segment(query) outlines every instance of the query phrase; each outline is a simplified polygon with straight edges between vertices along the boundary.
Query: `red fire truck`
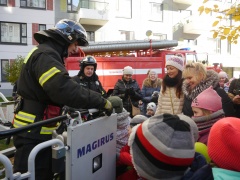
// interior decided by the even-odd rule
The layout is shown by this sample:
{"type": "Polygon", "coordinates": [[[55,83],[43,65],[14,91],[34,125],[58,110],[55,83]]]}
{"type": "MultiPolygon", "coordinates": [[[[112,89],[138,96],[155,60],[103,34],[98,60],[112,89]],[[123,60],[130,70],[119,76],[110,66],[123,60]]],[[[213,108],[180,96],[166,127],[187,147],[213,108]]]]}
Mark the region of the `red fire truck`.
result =
{"type": "Polygon", "coordinates": [[[110,94],[113,90],[114,86],[118,79],[121,79],[122,71],[125,66],[131,66],[134,70],[133,79],[136,79],[141,88],[143,80],[147,77],[147,73],[149,69],[154,69],[158,74],[159,79],[164,77],[165,71],[165,63],[167,59],[173,55],[180,55],[184,58],[185,62],[192,61],[197,61],[197,55],[195,51],[191,51],[186,49],[173,50],[173,47],[177,46],[178,42],[174,40],[145,40],[141,41],[134,41],[104,42],[92,44],[79,50],[79,54],[69,57],[65,61],[65,65],[71,77],[77,74],[79,70],[79,61],[86,55],[92,55],[96,57],[97,63],[97,74],[105,90],[110,94]]]}

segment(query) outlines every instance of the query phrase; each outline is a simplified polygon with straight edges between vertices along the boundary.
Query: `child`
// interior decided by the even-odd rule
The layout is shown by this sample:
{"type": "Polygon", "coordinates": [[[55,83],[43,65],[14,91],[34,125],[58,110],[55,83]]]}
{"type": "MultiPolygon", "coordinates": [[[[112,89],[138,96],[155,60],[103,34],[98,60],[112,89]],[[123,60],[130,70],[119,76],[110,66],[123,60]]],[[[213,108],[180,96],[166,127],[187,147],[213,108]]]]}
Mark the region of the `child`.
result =
{"type": "Polygon", "coordinates": [[[200,93],[192,102],[192,108],[194,115],[192,118],[196,123],[198,127],[199,133],[198,143],[199,142],[201,142],[207,145],[209,132],[213,124],[219,120],[220,119],[224,117],[224,111],[223,113],[221,98],[217,93],[211,86],[205,90],[200,93]]]}
{"type": "Polygon", "coordinates": [[[208,153],[210,157],[214,164],[210,164],[206,165],[197,171],[194,175],[190,180],[200,179],[217,180],[222,180],[224,179],[229,180],[233,180],[240,179],[240,144],[238,141],[240,137],[240,119],[233,117],[227,117],[221,119],[214,124],[211,129],[209,134],[208,147],[208,153]]]}
{"type": "Polygon", "coordinates": [[[126,111],[123,107],[123,104],[122,99],[117,96],[112,96],[107,99],[111,102],[111,103],[115,111],[116,114],[117,112],[117,130],[116,141],[117,143],[116,150],[118,154],[123,146],[124,147],[127,144],[128,140],[128,129],[130,125],[130,120],[131,118],[129,117],[130,113],[126,111]]]}
{"type": "Polygon", "coordinates": [[[133,127],[132,132],[129,138],[128,144],[130,147],[130,152],[132,156],[132,161],[135,169],[140,177],[150,180],[155,179],[181,179],[184,175],[184,174],[191,164],[194,158],[195,153],[194,148],[194,139],[191,127],[187,122],[183,121],[180,117],[176,115],[166,114],[159,114],[161,115],[156,115],[148,119],[141,124],[137,125],[133,127]]]}
{"type": "MultiPolygon", "coordinates": [[[[130,147],[127,145],[121,149],[120,154],[117,155],[117,180],[132,180],[137,179],[139,178],[133,166],[131,157],[130,152],[130,147]]],[[[130,122],[129,135],[131,132],[131,128],[137,125],[137,124],[141,124],[143,122],[147,119],[147,117],[142,115],[137,115],[133,117],[130,122]]]]}
{"type": "Polygon", "coordinates": [[[153,116],[155,114],[156,110],[156,104],[154,102],[150,102],[149,104],[148,102],[147,109],[146,116],[149,117],[153,116]]]}

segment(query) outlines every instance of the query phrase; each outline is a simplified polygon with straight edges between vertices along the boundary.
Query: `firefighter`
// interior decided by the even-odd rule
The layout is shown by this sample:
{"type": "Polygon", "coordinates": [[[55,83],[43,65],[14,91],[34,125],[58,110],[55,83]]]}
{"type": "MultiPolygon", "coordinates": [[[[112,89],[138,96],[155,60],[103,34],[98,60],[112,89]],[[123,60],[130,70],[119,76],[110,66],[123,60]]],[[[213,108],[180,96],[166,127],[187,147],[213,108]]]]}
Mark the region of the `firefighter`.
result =
{"type": "MultiPolygon", "coordinates": [[[[15,116],[13,126],[16,128],[22,127],[37,122],[42,121],[44,117],[44,112],[48,112],[51,106],[60,107],[54,111],[59,110],[64,105],[65,105],[75,108],[97,108],[105,110],[107,115],[111,115],[112,111],[112,107],[110,102],[102,97],[100,94],[85,88],[72,80],[64,66],[64,58],[76,52],[79,46],[87,46],[88,42],[86,36],[86,31],[80,24],[74,21],[66,19],[62,19],[53,28],[46,30],[40,31],[34,34],[34,38],[39,44],[30,51],[24,61],[20,76],[18,80],[18,93],[21,97],[21,102],[20,100],[15,109],[15,116]]],[[[52,138],[52,131],[56,129],[56,125],[49,125],[47,126],[39,127],[17,135],[13,136],[14,144],[16,151],[14,161],[14,172],[19,172],[23,173],[27,171],[27,167],[28,157],[32,149],[37,145],[52,138]]],[[[36,157],[35,162],[35,173],[36,179],[43,180],[53,179],[53,174],[51,170],[51,147],[43,149],[36,157]]],[[[56,117],[59,112],[55,112],[56,117]]]]}
{"type": "Polygon", "coordinates": [[[95,58],[92,56],[89,55],[85,57],[80,62],[80,70],[78,74],[79,75],[74,76],[73,79],[82,86],[86,88],[90,89],[99,93],[105,98],[107,98],[107,94],[103,87],[102,86],[101,82],[100,82],[97,74],[96,73],[97,66],[97,62],[95,58]]]}

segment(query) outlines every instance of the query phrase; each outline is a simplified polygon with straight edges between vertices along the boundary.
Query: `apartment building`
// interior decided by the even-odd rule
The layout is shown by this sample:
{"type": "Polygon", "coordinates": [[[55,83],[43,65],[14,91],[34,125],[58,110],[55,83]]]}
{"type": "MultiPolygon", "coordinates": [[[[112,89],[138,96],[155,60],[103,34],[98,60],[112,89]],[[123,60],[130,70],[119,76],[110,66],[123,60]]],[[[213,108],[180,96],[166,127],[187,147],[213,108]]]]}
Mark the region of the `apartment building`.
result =
{"type": "MultiPolygon", "coordinates": [[[[203,15],[199,16],[198,7],[203,3],[199,0],[54,0],[0,0],[0,22],[1,36],[0,43],[0,91],[9,96],[11,93],[12,85],[6,81],[6,77],[4,73],[4,66],[14,60],[19,55],[24,56],[38,43],[32,38],[33,33],[39,30],[51,28],[57,21],[64,18],[73,19],[80,22],[86,30],[88,35],[89,42],[113,41],[136,40],[141,40],[150,38],[162,40],[167,39],[179,40],[179,48],[188,47],[199,52],[199,58],[204,60],[208,57],[209,63],[223,61],[223,57],[230,59],[238,59],[237,49],[240,45],[232,45],[218,39],[213,39],[210,31],[213,17],[213,15],[203,15]],[[151,37],[147,36],[146,32],[151,32],[151,37]]],[[[212,0],[213,3],[217,3],[224,6],[233,4],[232,0],[212,0]]]]}

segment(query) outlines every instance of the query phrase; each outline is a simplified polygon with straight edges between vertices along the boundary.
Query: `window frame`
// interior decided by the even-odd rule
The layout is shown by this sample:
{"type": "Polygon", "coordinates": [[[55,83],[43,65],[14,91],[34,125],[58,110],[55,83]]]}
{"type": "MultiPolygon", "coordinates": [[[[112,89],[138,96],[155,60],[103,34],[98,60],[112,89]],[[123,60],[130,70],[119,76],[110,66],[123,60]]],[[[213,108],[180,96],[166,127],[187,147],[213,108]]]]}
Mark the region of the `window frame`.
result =
{"type": "MultiPolygon", "coordinates": [[[[27,27],[27,23],[14,22],[0,21],[0,44],[4,44],[17,45],[27,45],[27,27]],[[2,27],[4,23],[7,24],[15,24],[19,25],[19,31],[20,29],[19,33],[20,37],[18,38],[20,38],[20,42],[2,42],[2,27]],[[23,32],[23,28],[25,25],[25,32],[23,32]],[[26,43],[22,42],[24,41],[24,37],[26,42],[26,43]],[[24,33],[25,35],[22,34],[24,33]]],[[[11,26],[8,26],[10,25],[6,26],[7,28],[11,26]]],[[[9,31],[6,32],[9,34],[9,31]]]]}
{"type": "Polygon", "coordinates": [[[163,22],[164,18],[163,15],[164,17],[163,10],[163,3],[151,2],[149,2],[150,6],[150,10],[149,21],[162,22],[163,22]],[[156,16],[157,13],[153,13],[153,5],[157,5],[155,4],[160,5],[160,14],[159,12],[160,17],[159,18],[157,17],[156,16]]]}
{"type": "Polygon", "coordinates": [[[86,31],[87,33],[87,40],[93,42],[95,42],[95,32],[93,31],[86,31]],[[93,38],[92,39],[92,37],[93,37],[93,38]]]}
{"type": "MultiPolygon", "coordinates": [[[[32,7],[27,5],[27,0],[20,0],[20,8],[34,9],[45,10],[46,10],[46,6],[47,0],[42,0],[40,1],[45,1],[44,5],[45,3],[45,7],[32,7]],[[25,1],[26,6],[24,6],[23,7],[22,2],[24,3],[25,1]]],[[[33,1],[34,0],[32,0],[32,1],[33,1]]],[[[40,0],[38,0],[38,1],[39,1],[40,0]]]]}
{"type": "Polygon", "coordinates": [[[72,1],[74,0],[67,0],[67,12],[72,13],[77,13],[78,12],[78,8],[80,6],[81,2],[82,1],[78,1],[78,6],[77,5],[76,10],[73,10],[73,5],[72,1]],[[70,7],[70,8],[69,9],[69,7],[70,7]]]}
{"type": "Polygon", "coordinates": [[[117,15],[116,13],[116,18],[121,18],[132,19],[132,0],[124,0],[126,1],[130,1],[130,12],[129,16],[124,16],[123,13],[124,15],[123,11],[122,14],[120,10],[119,12],[120,6],[119,5],[120,1],[122,3],[124,3],[123,0],[117,0],[116,5],[116,9],[117,15]]]}
{"type": "Polygon", "coordinates": [[[6,0],[5,1],[5,3],[2,3],[1,0],[0,1],[0,6],[7,6],[8,1],[6,0]]]}
{"type": "Polygon", "coordinates": [[[1,63],[1,82],[9,82],[6,77],[6,73],[4,73],[4,69],[6,66],[7,65],[3,63],[5,62],[6,63],[9,65],[10,62],[9,59],[0,59],[1,63]]]}
{"type": "Polygon", "coordinates": [[[120,30],[119,29],[120,35],[121,37],[122,33],[123,35],[124,33],[126,38],[124,39],[120,39],[122,40],[126,40],[127,41],[131,40],[135,40],[135,32],[134,31],[120,30]]]}
{"type": "Polygon", "coordinates": [[[39,31],[44,30],[46,30],[46,24],[39,24],[39,29],[38,27],[39,31]],[[43,27],[45,28],[40,28],[43,27]]]}

